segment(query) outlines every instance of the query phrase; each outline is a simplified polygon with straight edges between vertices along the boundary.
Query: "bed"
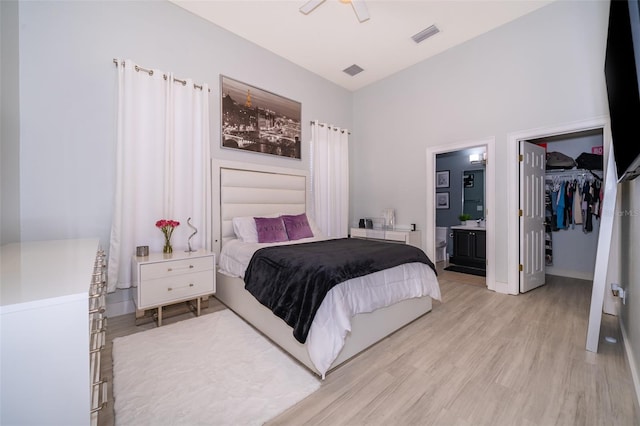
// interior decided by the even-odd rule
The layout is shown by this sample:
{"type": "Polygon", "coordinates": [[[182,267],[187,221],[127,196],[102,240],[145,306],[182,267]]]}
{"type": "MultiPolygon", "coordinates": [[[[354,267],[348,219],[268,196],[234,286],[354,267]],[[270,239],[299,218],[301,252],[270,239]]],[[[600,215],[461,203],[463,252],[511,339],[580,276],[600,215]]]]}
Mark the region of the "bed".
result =
{"type": "MultiPolygon", "coordinates": [[[[324,378],[325,374],[400,328],[430,311],[432,307],[432,297],[440,299],[440,292],[435,273],[428,267],[415,263],[406,264],[340,283],[330,290],[320,306],[311,326],[308,338],[303,344],[295,338],[291,327],[245,289],[243,274],[254,252],[264,246],[260,244],[246,244],[239,240],[234,229],[234,218],[270,217],[284,215],[298,215],[307,211],[308,199],[308,178],[305,172],[268,168],[254,170],[225,166],[213,167],[213,187],[217,189],[220,201],[219,208],[219,228],[214,230],[214,249],[219,251],[219,264],[215,297],[312,371],[324,378]],[[343,300],[346,294],[352,295],[359,291],[366,293],[370,282],[379,282],[397,299],[373,308],[361,307],[347,309],[347,313],[337,313],[336,300],[343,300]],[[327,317],[342,317],[342,321],[327,328],[327,317]],[[421,288],[419,295],[401,296],[397,294],[413,294],[413,288],[419,281],[421,288]],[[393,286],[405,286],[403,291],[393,286]]],[[[309,215],[313,236],[295,241],[271,244],[305,244],[326,239],[321,234],[309,215]]]]}

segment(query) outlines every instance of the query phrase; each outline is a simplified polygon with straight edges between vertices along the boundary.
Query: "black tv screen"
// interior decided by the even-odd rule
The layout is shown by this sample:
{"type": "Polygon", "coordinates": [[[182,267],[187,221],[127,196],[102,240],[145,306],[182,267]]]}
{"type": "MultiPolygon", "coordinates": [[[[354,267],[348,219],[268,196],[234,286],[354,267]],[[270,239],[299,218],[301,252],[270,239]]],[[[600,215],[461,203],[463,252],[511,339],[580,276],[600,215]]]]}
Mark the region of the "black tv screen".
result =
{"type": "Polygon", "coordinates": [[[638,72],[640,65],[640,11],[638,0],[611,0],[605,62],[605,74],[611,123],[612,140],[618,178],[619,181],[630,180],[640,175],[640,97],[639,90],[640,82],[638,72]]]}

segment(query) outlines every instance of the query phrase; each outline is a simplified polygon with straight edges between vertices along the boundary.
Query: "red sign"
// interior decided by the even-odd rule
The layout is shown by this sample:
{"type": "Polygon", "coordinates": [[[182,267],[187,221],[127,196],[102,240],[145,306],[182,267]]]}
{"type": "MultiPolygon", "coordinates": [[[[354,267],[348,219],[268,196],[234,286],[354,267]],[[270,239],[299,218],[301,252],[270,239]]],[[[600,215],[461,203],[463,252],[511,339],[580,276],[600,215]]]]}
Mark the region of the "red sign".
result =
{"type": "Polygon", "coordinates": [[[592,154],[600,155],[603,155],[603,146],[595,146],[594,148],[593,146],[591,150],[592,154]]]}

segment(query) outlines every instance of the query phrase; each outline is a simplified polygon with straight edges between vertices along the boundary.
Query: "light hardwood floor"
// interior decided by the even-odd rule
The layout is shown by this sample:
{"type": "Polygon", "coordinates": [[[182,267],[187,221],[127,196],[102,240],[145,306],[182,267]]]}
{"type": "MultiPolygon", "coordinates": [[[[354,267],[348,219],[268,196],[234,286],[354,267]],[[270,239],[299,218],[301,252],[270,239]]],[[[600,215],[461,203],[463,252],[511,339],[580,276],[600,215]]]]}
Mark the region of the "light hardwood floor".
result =
{"type": "MultiPolygon", "coordinates": [[[[599,354],[588,353],[584,350],[591,291],[590,282],[549,276],[545,286],[519,296],[500,295],[485,289],[483,278],[442,271],[439,276],[443,298],[442,302],[434,301],[433,310],[330,373],[318,391],[269,422],[270,425],[490,425],[639,425],[640,419],[636,399],[616,317],[604,315],[599,354]],[[605,336],[615,337],[619,342],[612,344],[604,341],[605,336]]],[[[110,319],[103,368],[104,375],[111,380],[111,341],[115,337],[154,328],[153,322],[137,327],[132,314],[110,319]]],[[[101,426],[113,425],[113,410],[111,402],[98,421],[101,426]]],[[[204,312],[208,313],[225,308],[214,300],[204,312]]],[[[168,323],[191,317],[186,314],[166,319],[168,323]]]]}

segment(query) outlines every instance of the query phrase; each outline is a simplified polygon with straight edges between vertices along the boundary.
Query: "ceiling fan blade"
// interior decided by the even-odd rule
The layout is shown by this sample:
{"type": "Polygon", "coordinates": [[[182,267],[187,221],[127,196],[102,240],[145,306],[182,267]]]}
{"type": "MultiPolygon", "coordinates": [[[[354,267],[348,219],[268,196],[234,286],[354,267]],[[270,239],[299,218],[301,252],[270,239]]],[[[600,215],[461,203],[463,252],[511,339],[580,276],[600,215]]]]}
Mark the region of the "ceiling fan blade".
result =
{"type": "Polygon", "coordinates": [[[322,4],[325,0],[311,0],[306,3],[299,9],[301,13],[305,14],[305,15],[310,13],[312,11],[317,7],[322,4]]]}
{"type": "Polygon", "coordinates": [[[370,19],[370,17],[369,12],[364,0],[352,0],[351,2],[355,13],[358,19],[361,23],[366,21],[370,19]]]}

